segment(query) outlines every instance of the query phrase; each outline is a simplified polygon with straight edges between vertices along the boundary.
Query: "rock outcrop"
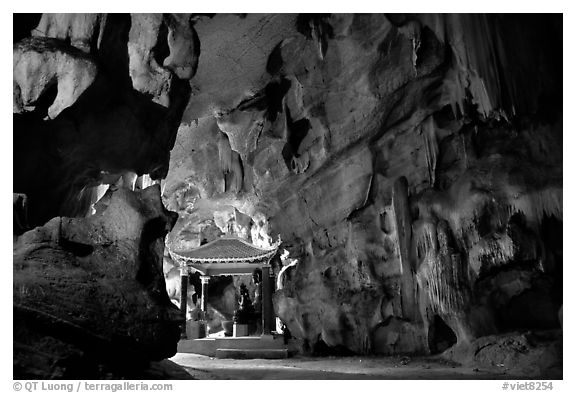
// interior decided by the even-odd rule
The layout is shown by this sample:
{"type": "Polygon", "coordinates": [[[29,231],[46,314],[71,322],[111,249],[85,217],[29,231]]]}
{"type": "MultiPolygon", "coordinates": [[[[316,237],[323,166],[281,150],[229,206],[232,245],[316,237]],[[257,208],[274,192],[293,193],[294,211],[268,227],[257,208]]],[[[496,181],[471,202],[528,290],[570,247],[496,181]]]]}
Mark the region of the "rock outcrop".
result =
{"type": "Polygon", "coordinates": [[[154,186],[140,192],[134,192],[122,189],[108,195],[105,210],[88,218],[54,218],[45,225],[27,232],[14,244],[14,355],[15,379],[40,378],[103,378],[108,374],[117,377],[138,375],[152,361],[158,361],[174,355],[180,337],[182,318],[179,311],[169,300],[162,271],[162,259],[165,235],[173,226],[177,218],[176,214],[165,209],[161,202],[159,186],[154,186]]]}

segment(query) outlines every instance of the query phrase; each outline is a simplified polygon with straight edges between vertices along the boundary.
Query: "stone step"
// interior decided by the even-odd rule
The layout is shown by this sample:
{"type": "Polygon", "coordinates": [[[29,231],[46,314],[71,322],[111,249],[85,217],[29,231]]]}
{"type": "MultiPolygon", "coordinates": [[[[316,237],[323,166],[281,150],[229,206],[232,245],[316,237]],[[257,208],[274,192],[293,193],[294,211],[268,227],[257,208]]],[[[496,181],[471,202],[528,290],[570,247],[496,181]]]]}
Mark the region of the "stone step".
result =
{"type": "Polygon", "coordinates": [[[215,357],[217,349],[221,348],[236,349],[261,349],[265,350],[270,349],[283,349],[287,347],[284,343],[282,336],[277,336],[267,335],[269,336],[225,338],[208,338],[189,340],[181,340],[178,344],[178,352],[187,353],[194,353],[208,356],[215,357]]]}
{"type": "Polygon", "coordinates": [[[223,359],[284,359],[288,358],[288,351],[286,348],[282,349],[232,349],[220,348],[216,350],[216,358],[223,359]]]}

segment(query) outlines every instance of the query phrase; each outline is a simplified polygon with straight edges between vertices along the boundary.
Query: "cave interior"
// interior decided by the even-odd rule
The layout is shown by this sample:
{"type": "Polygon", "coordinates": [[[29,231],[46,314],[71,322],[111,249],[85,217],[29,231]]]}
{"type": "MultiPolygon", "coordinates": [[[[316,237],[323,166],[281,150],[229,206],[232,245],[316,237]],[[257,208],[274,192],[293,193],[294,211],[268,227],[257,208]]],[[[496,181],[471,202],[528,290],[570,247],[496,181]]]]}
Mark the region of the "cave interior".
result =
{"type": "MultiPolygon", "coordinates": [[[[170,251],[192,250],[224,237],[236,237],[263,249],[279,243],[278,251],[269,261],[274,289],[269,300],[281,334],[301,356],[436,356],[466,365],[503,366],[520,376],[562,377],[563,209],[562,14],[387,14],[13,14],[13,238],[14,378],[141,378],[154,363],[176,355],[184,324],[203,291],[200,272],[189,270],[183,290],[180,265],[170,251]]],[[[213,277],[206,285],[205,314],[210,332],[219,334],[238,308],[240,286],[245,285],[252,298],[257,288],[251,275],[213,277]]]]}

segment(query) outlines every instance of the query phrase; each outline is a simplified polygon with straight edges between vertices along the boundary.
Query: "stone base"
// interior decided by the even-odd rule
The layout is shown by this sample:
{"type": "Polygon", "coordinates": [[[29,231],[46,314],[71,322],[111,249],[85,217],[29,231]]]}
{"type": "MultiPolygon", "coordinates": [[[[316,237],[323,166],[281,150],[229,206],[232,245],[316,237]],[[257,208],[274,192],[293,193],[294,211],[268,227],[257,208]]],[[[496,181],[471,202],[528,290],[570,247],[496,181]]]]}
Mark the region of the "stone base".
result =
{"type": "Polygon", "coordinates": [[[285,359],[289,357],[288,349],[284,348],[280,349],[223,349],[221,348],[216,350],[216,358],[221,359],[285,359]]]}
{"type": "Polygon", "coordinates": [[[249,325],[247,324],[240,324],[234,323],[233,328],[233,337],[243,337],[248,336],[249,325]]]}
{"type": "MultiPolygon", "coordinates": [[[[280,349],[288,349],[288,355],[296,353],[300,353],[302,343],[296,340],[291,340],[290,344],[285,344],[282,335],[276,336],[271,335],[258,337],[253,336],[237,337],[231,337],[192,339],[181,340],[178,344],[178,353],[193,353],[206,356],[217,357],[217,349],[236,349],[257,350],[280,349]]],[[[250,356],[262,355],[252,353],[251,352],[250,356]]]]}
{"type": "Polygon", "coordinates": [[[206,337],[206,322],[204,321],[192,321],[190,320],[186,322],[186,335],[188,339],[195,339],[202,338],[206,337]]]}

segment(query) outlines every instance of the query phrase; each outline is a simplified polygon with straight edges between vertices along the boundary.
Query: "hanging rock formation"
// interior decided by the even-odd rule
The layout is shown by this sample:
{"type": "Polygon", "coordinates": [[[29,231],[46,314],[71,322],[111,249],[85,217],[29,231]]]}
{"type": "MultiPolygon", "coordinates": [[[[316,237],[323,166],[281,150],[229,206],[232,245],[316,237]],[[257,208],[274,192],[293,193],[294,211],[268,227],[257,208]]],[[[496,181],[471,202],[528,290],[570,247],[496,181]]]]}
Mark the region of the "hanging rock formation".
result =
{"type": "Polygon", "coordinates": [[[29,218],[32,225],[40,225],[56,215],[78,216],[90,213],[91,200],[97,186],[107,183],[107,178],[129,172],[139,175],[149,174],[152,179],[160,179],[166,176],[176,132],[191,91],[188,81],[195,71],[199,52],[198,46],[188,39],[193,29],[188,19],[166,15],[133,16],[118,14],[90,16],[79,14],[55,15],[45,13],[33,34],[14,44],[14,119],[15,175],[14,192],[28,195],[29,218]],[[177,42],[186,40],[187,46],[167,42],[168,36],[177,42]],[[171,60],[165,69],[161,64],[166,56],[171,60]]]}

